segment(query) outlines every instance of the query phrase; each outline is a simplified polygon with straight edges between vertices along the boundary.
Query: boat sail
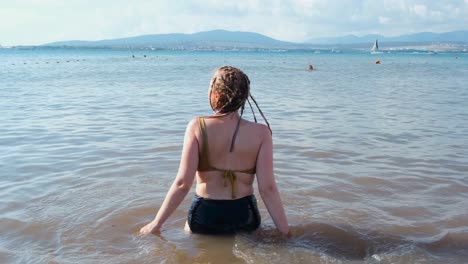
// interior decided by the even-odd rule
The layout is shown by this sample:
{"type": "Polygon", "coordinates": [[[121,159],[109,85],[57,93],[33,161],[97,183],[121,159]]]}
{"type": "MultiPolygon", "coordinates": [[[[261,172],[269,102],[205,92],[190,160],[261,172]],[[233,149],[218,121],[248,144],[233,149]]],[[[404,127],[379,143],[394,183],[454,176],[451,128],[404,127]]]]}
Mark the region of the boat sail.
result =
{"type": "Polygon", "coordinates": [[[376,39],[371,49],[371,53],[373,54],[380,53],[382,52],[379,51],[378,40],[376,39]]]}
{"type": "Polygon", "coordinates": [[[371,51],[378,51],[379,47],[378,46],[378,40],[376,39],[372,48],[371,51]]]}

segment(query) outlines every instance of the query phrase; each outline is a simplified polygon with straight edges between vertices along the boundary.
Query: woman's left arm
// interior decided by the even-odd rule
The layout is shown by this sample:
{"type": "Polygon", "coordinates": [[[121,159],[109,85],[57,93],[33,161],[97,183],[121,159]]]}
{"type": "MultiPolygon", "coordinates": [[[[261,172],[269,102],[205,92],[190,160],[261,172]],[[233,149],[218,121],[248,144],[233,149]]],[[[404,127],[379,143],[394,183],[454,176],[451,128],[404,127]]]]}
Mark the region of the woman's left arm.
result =
{"type": "Polygon", "coordinates": [[[152,222],[151,222],[139,230],[141,234],[156,233],[160,232],[160,230],[163,224],[167,219],[181,203],[191,188],[192,187],[198,165],[199,156],[198,149],[198,142],[195,135],[195,131],[197,131],[198,127],[197,119],[195,117],[188,125],[185,133],[184,142],[181,159],[178,172],[176,177],[166,196],[162,205],[152,222]]]}

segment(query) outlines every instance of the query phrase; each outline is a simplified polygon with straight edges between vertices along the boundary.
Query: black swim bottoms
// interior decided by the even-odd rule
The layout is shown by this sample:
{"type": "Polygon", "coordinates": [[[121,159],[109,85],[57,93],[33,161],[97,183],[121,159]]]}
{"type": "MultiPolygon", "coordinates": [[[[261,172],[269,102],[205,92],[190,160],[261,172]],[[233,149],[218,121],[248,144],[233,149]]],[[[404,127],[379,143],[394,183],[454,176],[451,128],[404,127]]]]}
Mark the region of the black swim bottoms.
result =
{"type": "Polygon", "coordinates": [[[257,205],[256,199],[254,195],[250,195],[236,200],[218,200],[205,198],[195,195],[188,213],[188,223],[192,232],[194,233],[211,234],[231,234],[242,231],[254,231],[259,227],[261,220],[257,205]]]}

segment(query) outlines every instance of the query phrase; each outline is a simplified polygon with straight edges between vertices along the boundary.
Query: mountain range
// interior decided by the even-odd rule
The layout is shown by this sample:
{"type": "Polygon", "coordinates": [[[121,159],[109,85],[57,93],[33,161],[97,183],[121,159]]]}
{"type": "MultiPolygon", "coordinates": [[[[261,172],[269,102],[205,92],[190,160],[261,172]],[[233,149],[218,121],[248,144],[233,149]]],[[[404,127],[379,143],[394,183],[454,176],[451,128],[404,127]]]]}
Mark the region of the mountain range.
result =
{"type": "Polygon", "coordinates": [[[178,33],[145,35],[133,37],[94,41],[65,41],[49,43],[42,46],[52,46],[89,47],[135,48],[147,48],[149,47],[162,49],[187,48],[233,48],[231,47],[246,48],[250,47],[259,48],[284,48],[298,46],[298,44],[274,39],[258,33],[250,32],[231,31],[221,30],[208,31],[189,34],[178,33]]]}
{"type": "Polygon", "coordinates": [[[468,31],[457,31],[442,33],[425,32],[394,37],[387,37],[380,35],[372,35],[358,36],[350,35],[339,37],[310,39],[303,43],[295,43],[278,40],[258,33],[249,32],[218,30],[209,31],[187,34],[178,33],[146,35],[124,38],[93,41],[83,41],[79,40],[55,42],[42,45],[48,47],[77,47],[100,48],[122,48],[126,49],[131,48],[139,49],[143,48],[160,49],[264,49],[307,49],[314,45],[318,46],[335,44],[340,45],[350,45],[363,44],[368,45],[378,39],[380,43],[404,43],[408,44],[415,43],[453,42],[462,43],[468,43],[468,31]]]}

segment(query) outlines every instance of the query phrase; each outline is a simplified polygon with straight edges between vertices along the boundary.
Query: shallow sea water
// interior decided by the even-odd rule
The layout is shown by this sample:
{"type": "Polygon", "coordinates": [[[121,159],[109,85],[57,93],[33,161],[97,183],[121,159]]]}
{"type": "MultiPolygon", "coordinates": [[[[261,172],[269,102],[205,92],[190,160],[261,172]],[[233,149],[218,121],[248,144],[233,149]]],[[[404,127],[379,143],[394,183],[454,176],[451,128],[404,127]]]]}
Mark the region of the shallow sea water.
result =
{"type": "Polygon", "coordinates": [[[280,52],[195,52],[76,50],[0,50],[0,259],[0,263],[465,263],[468,255],[468,54],[388,54],[280,52]],[[211,114],[207,99],[208,84],[215,69],[223,65],[234,65],[244,70],[252,81],[252,92],[270,122],[273,131],[276,176],[293,234],[288,241],[276,236],[271,220],[258,194],[263,228],[254,234],[241,234],[231,237],[215,237],[184,234],[183,227],[194,189],[166,223],[161,236],[140,236],[138,229],[154,216],[176,174],[185,126],[194,116],[211,114]],[[307,71],[307,64],[313,64],[316,71],[307,71]]]}

